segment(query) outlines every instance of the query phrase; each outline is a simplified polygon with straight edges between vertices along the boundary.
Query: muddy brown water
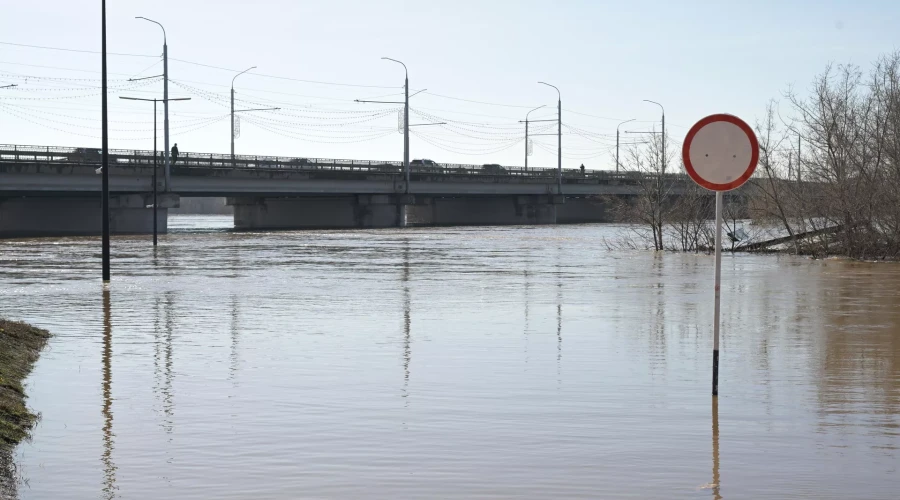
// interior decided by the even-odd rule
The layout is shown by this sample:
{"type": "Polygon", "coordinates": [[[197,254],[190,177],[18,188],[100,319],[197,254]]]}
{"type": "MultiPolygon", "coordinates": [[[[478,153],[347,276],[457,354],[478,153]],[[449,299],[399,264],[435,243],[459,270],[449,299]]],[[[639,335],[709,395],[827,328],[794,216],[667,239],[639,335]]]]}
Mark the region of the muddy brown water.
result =
{"type": "Polygon", "coordinates": [[[155,254],[147,237],[113,238],[113,282],[105,294],[100,282],[98,239],[84,238],[0,241],[0,314],[47,328],[55,335],[28,381],[29,405],[43,415],[31,441],[17,448],[21,499],[98,498],[244,499],[559,498],[896,499],[900,491],[900,265],[749,255],[723,257],[721,394],[714,407],[710,392],[713,258],[709,256],[608,251],[602,241],[621,229],[606,225],[252,233],[228,232],[229,217],[176,216],[155,254]]]}

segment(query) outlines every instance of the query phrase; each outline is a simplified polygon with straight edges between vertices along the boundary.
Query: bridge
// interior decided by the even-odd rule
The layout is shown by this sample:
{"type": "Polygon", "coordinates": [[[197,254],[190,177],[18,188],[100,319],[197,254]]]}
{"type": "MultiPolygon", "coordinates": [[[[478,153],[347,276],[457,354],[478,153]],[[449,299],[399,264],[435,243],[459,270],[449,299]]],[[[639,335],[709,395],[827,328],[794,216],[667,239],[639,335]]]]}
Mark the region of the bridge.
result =
{"type": "MultiPolygon", "coordinates": [[[[401,162],[264,156],[182,153],[166,173],[160,151],[157,161],[158,230],[165,233],[167,209],[177,206],[180,197],[226,197],[233,210],[236,229],[276,229],[405,226],[407,221],[440,225],[488,224],[545,224],[607,220],[600,196],[636,196],[644,177],[637,172],[617,173],[599,171],[563,170],[560,183],[556,169],[453,164],[411,166],[408,186],[401,162]]],[[[96,148],[0,145],[0,236],[64,234],[94,234],[100,231],[99,203],[101,154],[96,148]]],[[[114,233],[152,233],[154,152],[138,150],[109,150],[111,226],[114,233]]],[[[677,182],[689,182],[678,174],[677,182]]]]}

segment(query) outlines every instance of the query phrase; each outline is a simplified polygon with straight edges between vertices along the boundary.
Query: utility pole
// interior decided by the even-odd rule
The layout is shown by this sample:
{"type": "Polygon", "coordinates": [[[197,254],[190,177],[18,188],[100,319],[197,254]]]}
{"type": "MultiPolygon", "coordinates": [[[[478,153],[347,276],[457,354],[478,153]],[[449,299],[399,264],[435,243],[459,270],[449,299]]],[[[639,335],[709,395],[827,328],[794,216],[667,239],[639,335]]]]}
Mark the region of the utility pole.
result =
{"type": "MultiPolygon", "coordinates": [[[[409,127],[414,126],[443,125],[446,122],[410,125],[409,120],[409,99],[419,93],[423,92],[428,89],[421,89],[411,96],[409,93],[408,69],[404,63],[398,60],[386,57],[380,59],[400,63],[404,68],[405,73],[404,90],[405,99],[402,103],[394,101],[376,101],[355,99],[355,102],[362,103],[399,104],[404,104],[404,153],[403,157],[404,173],[404,194],[409,194],[410,188],[410,170],[409,153],[410,149],[409,134],[409,127]]],[[[398,219],[400,228],[406,226],[406,203],[405,201],[399,205],[398,219]]]]}
{"type": "Polygon", "coordinates": [[[798,152],[797,175],[797,181],[800,182],[802,181],[801,172],[802,161],[801,154],[801,145],[802,137],[798,132],[798,152]]]}
{"type": "Polygon", "coordinates": [[[137,16],[136,19],[142,19],[157,24],[163,31],[164,36],[163,55],[163,68],[164,90],[163,100],[164,108],[164,143],[165,173],[165,190],[168,191],[170,186],[170,166],[169,131],[168,92],[167,46],[167,39],[165,30],[162,24],[158,22],[142,16],[137,16]]]}
{"type": "MultiPolygon", "coordinates": [[[[153,175],[152,179],[153,185],[153,246],[156,247],[158,243],[158,187],[157,174],[158,170],[157,159],[157,102],[166,100],[155,99],[137,98],[120,96],[120,99],[138,101],[153,102],[154,124],[153,168],[153,175]]],[[[190,98],[176,98],[170,100],[177,101],[184,101],[192,99],[190,98]]],[[[150,78],[157,78],[155,77],[147,77],[150,78]]]]}
{"type": "MultiPolygon", "coordinates": [[[[404,167],[405,189],[405,194],[409,193],[410,174],[409,165],[409,101],[410,97],[409,92],[408,69],[404,63],[398,60],[386,57],[382,57],[382,59],[392,61],[401,64],[404,68],[405,74],[404,91],[405,89],[404,112],[404,167]]],[[[360,103],[365,101],[356,101],[360,103]]]]}
{"type": "MultiPolygon", "coordinates": [[[[529,145],[529,122],[542,122],[557,121],[552,119],[544,120],[529,120],[528,116],[533,112],[546,106],[544,105],[538,107],[533,109],[526,113],[526,119],[523,121],[519,121],[519,123],[525,123],[525,170],[527,173],[528,167],[529,145]]],[[[538,135],[548,135],[546,134],[535,134],[538,135]]]]}
{"type": "Polygon", "coordinates": [[[628,123],[636,119],[630,119],[617,124],[616,141],[616,172],[618,175],[620,168],[619,153],[620,139],[619,141],[620,135],[620,131],[619,127],[623,124],[628,123]]]}
{"type": "Polygon", "coordinates": [[[102,0],[102,7],[102,122],[102,155],[101,159],[102,179],[101,209],[102,213],[102,280],[105,284],[110,282],[110,222],[109,199],[109,180],[108,115],[107,82],[107,55],[106,22],[106,0],[102,0]]]}
{"type": "Polygon", "coordinates": [[[664,176],[666,171],[666,144],[665,121],[665,113],[663,105],[655,101],[644,99],[644,102],[652,103],[657,105],[661,108],[662,112],[662,139],[661,172],[664,176]]]}
{"type": "Polygon", "coordinates": [[[542,84],[555,88],[558,94],[558,119],[557,117],[558,125],[558,168],[557,175],[558,187],[557,194],[562,195],[562,179],[561,162],[562,158],[561,151],[561,112],[562,112],[561,105],[561,94],[558,88],[555,86],[545,82],[539,82],[537,83],[542,84]]]}
{"type": "Polygon", "coordinates": [[[231,140],[231,154],[232,164],[234,167],[235,157],[235,119],[234,98],[235,94],[234,87],[234,82],[237,77],[251,70],[256,68],[256,66],[247,69],[241,72],[234,76],[232,81],[230,94],[231,100],[231,134],[230,132],[231,140]]]}
{"type": "MultiPolygon", "coordinates": [[[[237,77],[253,69],[257,69],[255,65],[239,73],[233,77],[231,88],[231,154],[232,166],[235,166],[235,112],[234,105],[235,99],[234,82],[237,77]]],[[[280,109],[281,108],[267,108],[263,109],[258,109],[238,110],[241,111],[275,110],[280,109]]]]}

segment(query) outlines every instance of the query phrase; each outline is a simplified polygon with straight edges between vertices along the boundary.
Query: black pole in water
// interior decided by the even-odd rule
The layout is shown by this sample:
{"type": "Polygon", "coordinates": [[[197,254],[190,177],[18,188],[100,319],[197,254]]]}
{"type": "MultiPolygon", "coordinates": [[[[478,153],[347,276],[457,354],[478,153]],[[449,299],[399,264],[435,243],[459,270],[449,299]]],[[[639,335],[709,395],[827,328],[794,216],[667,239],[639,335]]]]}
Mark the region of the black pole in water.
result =
{"type": "Polygon", "coordinates": [[[102,14],[102,155],[101,159],[102,179],[102,197],[101,201],[102,221],[102,278],[104,282],[110,282],[110,228],[109,205],[109,178],[108,145],[108,119],[107,96],[107,66],[106,21],[106,0],[101,0],[102,14]]]}
{"type": "Polygon", "coordinates": [[[157,219],[158,215],[157,184],[157,171],[158,169],[157,162],[157,102],[158,101],[154,100],[154,142],[153,165],[153,246],[157,247],[157,227],[158,223],[157,219]]]}

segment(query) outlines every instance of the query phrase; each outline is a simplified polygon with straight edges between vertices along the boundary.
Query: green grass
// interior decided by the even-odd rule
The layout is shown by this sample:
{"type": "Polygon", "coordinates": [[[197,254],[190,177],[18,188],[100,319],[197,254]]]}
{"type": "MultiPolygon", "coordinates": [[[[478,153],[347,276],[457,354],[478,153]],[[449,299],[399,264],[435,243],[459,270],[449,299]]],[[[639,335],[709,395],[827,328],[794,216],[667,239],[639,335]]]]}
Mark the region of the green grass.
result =
{"type": "Polygon", "coordinates": [[[9,450],[28,436],[38,417],[29,411],[25,404],[26,396],[21,382],[31,371],[50,335],[48,331],[22,323],[0,319],[0,451],[9,450]]]}

